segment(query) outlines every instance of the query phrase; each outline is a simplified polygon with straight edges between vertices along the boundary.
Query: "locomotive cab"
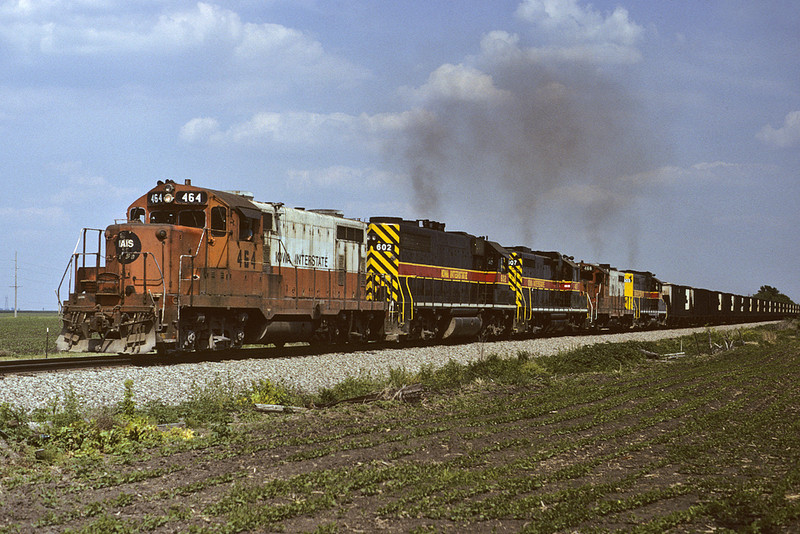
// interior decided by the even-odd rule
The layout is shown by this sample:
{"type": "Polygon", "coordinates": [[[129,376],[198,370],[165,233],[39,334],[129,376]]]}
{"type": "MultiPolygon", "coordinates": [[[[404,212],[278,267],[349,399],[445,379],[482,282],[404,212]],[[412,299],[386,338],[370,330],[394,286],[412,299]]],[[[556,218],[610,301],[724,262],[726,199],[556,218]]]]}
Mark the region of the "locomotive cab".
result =
{"type": "Polygon", "coordinates": [[[177,197],[174,183],[167,181],[133,203],[127,211],[127,221],[108,226],[105,231],[83,229],[83,251],[74,253],[67,271],[73,277],[69,298],[63,303],[62,312],[63,329],[57,341],[58,350],[80,352],[87,351],[129,353],[149,352],[156,347],[158,332],[163,330],[171,305],[182,291],[181,284],[187,282],[181,268],[183,258],[194,255],[204,236],[207,217],[207,193],[187,190],[177,197]],[[96,250],[87,252],[89,233],[97,232],[96,250]]]}

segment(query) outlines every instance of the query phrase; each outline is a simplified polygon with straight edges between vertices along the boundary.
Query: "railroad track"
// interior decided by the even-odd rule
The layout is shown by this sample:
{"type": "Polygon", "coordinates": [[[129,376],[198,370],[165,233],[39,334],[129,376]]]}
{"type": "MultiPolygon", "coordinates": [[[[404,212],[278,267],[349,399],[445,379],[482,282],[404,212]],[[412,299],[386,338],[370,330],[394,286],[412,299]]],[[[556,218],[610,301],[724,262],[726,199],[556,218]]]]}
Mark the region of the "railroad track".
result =
{"type": "MultiPolygon", "coordinates": [[[[204,362],[216,362],[229,360],[261,359],[302,357],[323,354],[330,352],[347,353],[369,350],[379,351],[383,349],[403,347],[407,349],[422,348],[432,345],[422,340],[400,344],[393,342],[376,342],[365,344],[333,345],[318,346],[302,344],[278,348],[262,346],[220,351],[208,351],[192,353],[174,354],[167,356],[151,353],[138,355],[122,354],[112,354],[88,356],[8,360],[0,360],[0,378],[5,375],[107,367],[165,365],[188,364],[204,362]]],[[[538,337],[567,337],[571,335],[590,335],[586,332],[576,332],[571,334],[554,334],[538,337]]],[[[465,340],[447,344],[454,345],[474,343],[474,340],[465,340]]],[[[621,332],[604,331],[590,334],[600,336],[621,332]]],[[[743,323],[741,327],[754,326],[767,323],[743,323]]],[[[666,330],[680,332],[679,327],[666,330]]],[[[524,338],[511,339],[520,340],[524,338]]]]}
{"type": "Polygon", "coordinates": [[[131,365],[137,357],[129,355],[102,355],[100,356],[74,357],[40,358],[36,359],[4,360],[0,361],[0,375],[39,372],[44,372],[85,368],[112,367],[131,365]]]}

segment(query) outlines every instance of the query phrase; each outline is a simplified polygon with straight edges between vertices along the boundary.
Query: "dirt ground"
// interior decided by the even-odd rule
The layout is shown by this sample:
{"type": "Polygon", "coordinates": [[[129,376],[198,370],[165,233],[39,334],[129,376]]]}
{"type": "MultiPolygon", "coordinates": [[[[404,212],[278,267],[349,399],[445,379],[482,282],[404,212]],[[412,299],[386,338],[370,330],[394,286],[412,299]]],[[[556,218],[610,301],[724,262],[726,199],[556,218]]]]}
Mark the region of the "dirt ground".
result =
{"type": "MultiPolygon", "coordinates": [[[[711,532],[717,531],[800,532],[800,441],[798,437],[797,355],[747,350],[732,357],[701,357],[692,362],[652,363],[630,373],[609,373],[551,379],[521,388],[481,382],[459,392],[427,392],[419,403],[379,402],[362,405],[347,404],[295,414],[258,414],[234,424],[215,440],[196,439],[183,447],[141,451],[133,455],[106,457],[101,463],[37,464],[23,476],[6,474],[0,487],[0,532],[241,532],[557,532],[638,531],[711,532]]],[[[28,461],[5,449],[5,462],[22,466],[28,461]]]]}

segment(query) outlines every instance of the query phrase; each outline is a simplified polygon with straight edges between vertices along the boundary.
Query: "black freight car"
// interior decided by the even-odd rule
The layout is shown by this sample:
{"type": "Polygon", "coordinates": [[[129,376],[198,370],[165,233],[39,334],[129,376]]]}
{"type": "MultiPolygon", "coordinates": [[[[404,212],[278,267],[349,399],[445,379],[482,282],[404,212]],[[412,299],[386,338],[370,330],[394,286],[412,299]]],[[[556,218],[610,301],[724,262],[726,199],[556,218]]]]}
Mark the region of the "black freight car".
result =
{"type": "Polygon", "coordinates": [[[761,299],[714,291],[675,284],[663,284],[663,297],[667,307],[667,325],[672,326],[697,326],[728,323],[775,320],[791,315],[796,315],[799,309],[798,305],[768,301],[761,299]]]}

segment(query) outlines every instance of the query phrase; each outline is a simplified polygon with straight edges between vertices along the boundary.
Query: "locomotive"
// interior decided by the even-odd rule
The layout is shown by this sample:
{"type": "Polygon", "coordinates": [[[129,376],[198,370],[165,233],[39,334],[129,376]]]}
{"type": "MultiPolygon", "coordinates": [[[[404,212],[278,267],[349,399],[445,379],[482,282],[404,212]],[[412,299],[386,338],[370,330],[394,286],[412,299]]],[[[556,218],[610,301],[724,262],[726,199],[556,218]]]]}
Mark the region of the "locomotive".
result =
{"type": "Polygon", "coordinates": [[[101,229],[84,229],[57,291],[63,327],[57,341],[59,350],[76,352],[161,353],[232,349],[248,344],[335,343],[378,340],[488,338],[590,328],[629,328],[771,319],[800,313],[799,306],[663,283],[650,272],[619,271],[609,265],[580,262],[556,251],[535,251],[523,246],[504,246],[485,237],[445,230],[445,224],[428,220],[411,221],[392,217],[374,217],[368,222],[346,218],[339,211],[290,208],[279,202],[257,202],[249,192],[213,190],[166,180],[129,205],[126,220],[101,229]],[[62,303],[60,294],[65,282],[70,294],[62,303]]]}
{"type": "Polygon", "coordinates": [[[59,350],[127,353],[214,350],[240,347],[244,344],[360,338],[371,339],[378,337],[383,320],[383,303],[365,299],[365,223],[344,218],[339,212],[306,210],[255,201],[249,193],[208,190],[194,186],[187,180],[182,186],[168,179],[129,205],[127,221],[97,232],[97,249],[86,252],[89,229],[83,229],[83,250],[74,254],[66,271],[72,276],[70,293],[61,310],[63,327],[57,342],[59,350]]]}

